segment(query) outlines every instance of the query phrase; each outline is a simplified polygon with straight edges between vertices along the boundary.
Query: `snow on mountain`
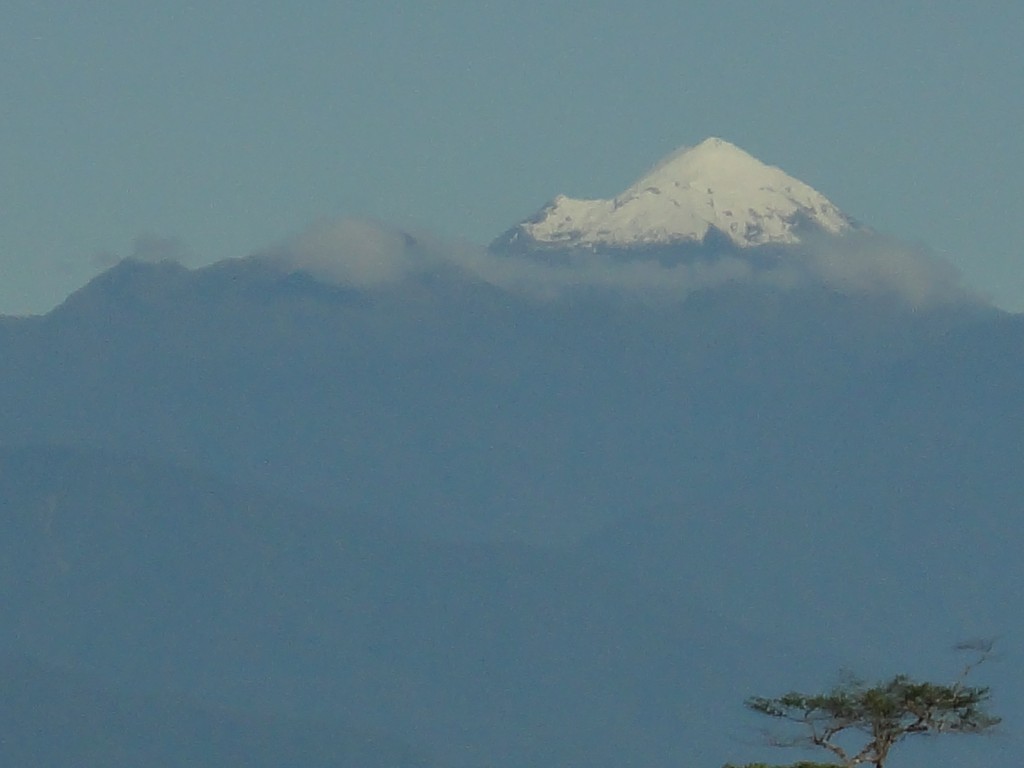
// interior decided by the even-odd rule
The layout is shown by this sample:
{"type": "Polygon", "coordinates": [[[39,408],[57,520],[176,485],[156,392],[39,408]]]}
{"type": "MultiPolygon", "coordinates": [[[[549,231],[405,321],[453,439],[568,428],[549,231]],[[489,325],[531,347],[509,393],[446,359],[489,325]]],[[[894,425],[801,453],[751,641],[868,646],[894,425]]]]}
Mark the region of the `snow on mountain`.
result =
{"type": "Polygon", "coordinates": [[[854,228],[853,222],[822,194],[778,168],[763,163],[736,146],[719,138],[709,138],[696,146],[677,149],[615,199],[580,200],[560,195],[534,216],[510,229],[494,243],[498,248],[627,248],[702,241],[712,229],[720,232],[740,248],[772,244],[790,244],[799,242],[798,232],[805,227],[837,235],[854,228]]]}

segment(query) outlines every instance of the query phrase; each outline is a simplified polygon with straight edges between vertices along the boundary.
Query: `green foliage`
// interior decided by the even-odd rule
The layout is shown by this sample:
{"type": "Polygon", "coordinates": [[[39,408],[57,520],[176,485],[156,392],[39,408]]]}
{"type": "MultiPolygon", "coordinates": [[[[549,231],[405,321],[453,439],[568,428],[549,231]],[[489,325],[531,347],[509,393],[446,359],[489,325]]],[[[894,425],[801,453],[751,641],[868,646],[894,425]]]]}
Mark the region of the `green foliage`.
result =
{"type": "MultiPolygon", "coordinates": [[[[967,666],[958,680],[948,685],[917,681],[906,675],[898,675],[886,681],[871,685],[857,678],[848,678],[825,694],[788,693],[776,698],[752,697],[745,703],[752,711],[796,725],[800,735],[772,742],[780,746],[812,746],[829,750],[842,768],[866,764],[882,768],[892,747],[910,735],[953,733],[981,733],[997,725],[1001,720],[987,712],[986,705],[990,697],[990,688],[964,685],[964,678],[973,668],[986,659],[991,649],[991,643],[969,646],[981,653],[980,659],[967,666]],[[859,733],[864,743],[858,748],[849,746],[850,735],[859,733]]],[[[788,768],[834,768],[834,764],[799,762],[788,768]]],[[[772,768],[763,764],[751,764],[743,768],[772,768]]]]}

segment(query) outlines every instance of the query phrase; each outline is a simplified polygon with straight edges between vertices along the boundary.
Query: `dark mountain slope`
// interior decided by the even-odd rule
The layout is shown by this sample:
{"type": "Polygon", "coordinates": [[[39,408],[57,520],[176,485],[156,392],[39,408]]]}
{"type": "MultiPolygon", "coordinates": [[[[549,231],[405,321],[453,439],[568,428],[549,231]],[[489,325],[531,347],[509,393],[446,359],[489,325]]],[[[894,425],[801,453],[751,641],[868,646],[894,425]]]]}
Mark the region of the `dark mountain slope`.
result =
{"type": "MultiPolygon", "coordinates": [[[[888,297],[733,285],[697,293],[683,303],[643,302],[586,288],[542,301],[445,274],[357,293],[243,259],[192,273],[167,265],[121,264],[45,317],[0,327],[0,434],[7,449],[0,484],[8,529],[0,547],[10,648],[86,669],[125,687],[174,688],[231,708],[249,704],[391,732],[457,763],[594,765],[742,759],[741,701],[747,694],[823,685],[838,665],[929,674],[948,668],[947,645],[968,635],[1000,634],[1012,658],[1022,629],[1012,608],[1024,586],[1018,555],[1024,335],[1020,319],[966,306],[917,311],[888,297]]],[[[1000,711],[1011,720],[1024,711],[1019,674],[1001,668],[1000,711]]],[[[1014,765],[995,745],[988,765],[1014,765]]]]}
{"type": "Polygon", "coordinates": [[[0,351],[9,364],[0,375],[0,432],[8,443],[45,442],[101,446],[195,466],[315,504],[328,503],[435,535],[566,539],[620,517],[624,509],[678,499],[680,488],[697,483],[709,460],[763,450],[747,432],[750,422],[793,421],[812,413],[831,412],[851,376],[900,358],[954,324],[976,322],[975,310],[915,312],[884,298],[842,296],[826,290],[779,292],[739,285],[695,295],[688,302],[654,305],[586,291],[557,300],[532,299],[449,276],[356,293],[244,260],[189,273],[173,266],[124,263],[103,275],[50,315],[20,332],[8,333],[0,351]]]}

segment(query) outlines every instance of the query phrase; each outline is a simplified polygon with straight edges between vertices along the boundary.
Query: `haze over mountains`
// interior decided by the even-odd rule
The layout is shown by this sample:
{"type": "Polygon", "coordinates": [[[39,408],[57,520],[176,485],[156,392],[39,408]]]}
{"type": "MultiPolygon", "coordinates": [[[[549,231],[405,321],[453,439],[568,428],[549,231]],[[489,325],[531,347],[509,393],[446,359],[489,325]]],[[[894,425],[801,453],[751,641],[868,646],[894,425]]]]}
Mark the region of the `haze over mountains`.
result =
{"type": "MultiPolygon", "coordinates": [[[[719,765],[728,760],[771,759],[741,707],[747,695],[828,686],[844,664],[870,677],[900,670],[943,679],[959,671],[947,648],[968,636],[997,636],[1006,661],[981,670],[1008,728],[1001,739],[939,747],[994,767],[1016,765],[1024,703],[1020,672],[1021,533],[1024,321],[986,305],[943,263],[855,223],[820,193],[719,139],[673,154],[613,201],[558,198],[483,250],[354,220],[324,222],[263,252],[192,271],[170,261],[123,260],[44,316],[0,321],[0,492],[5,513],[0,558],[4,654],[32,658],[40,681],[83,675],[114,697],[184,697],[198,713],[192,723],[263,717],[281,723],[278,764],[500,766],[719,765]]],[[[152,759],[173,762],[183,744],[154,738],[152,759]]],[[[20,712],[31,685],[7,687],[3,705],[20,712]]],[[[32,708],[45,723],[61,716],[65,696],[32,708]]],[[[87,753],[83,740],[70,739],[59,759],[87,753]]],[[[196,724],[188,748],[201,749],[208,727],[196,724]]],[[[905,764],[923,766],[935,757],[923,746],[905,764]]]]}

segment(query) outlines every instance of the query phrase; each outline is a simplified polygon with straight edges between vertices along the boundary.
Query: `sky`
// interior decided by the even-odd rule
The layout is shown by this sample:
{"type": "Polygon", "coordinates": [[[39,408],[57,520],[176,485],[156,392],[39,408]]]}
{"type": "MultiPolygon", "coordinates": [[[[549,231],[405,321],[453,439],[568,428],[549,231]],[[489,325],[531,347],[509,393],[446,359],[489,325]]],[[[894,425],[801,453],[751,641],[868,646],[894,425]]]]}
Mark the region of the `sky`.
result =
{"type": "Polygon", "coordinates": [[[611,197],[674,149],[717,135],[810,184],[859,221],[889,236],[931,248],[961,271],[966,281],[1004,308],[1024,311],[1024,215],[1024,163],[1019,126],[1024,125],[1023,4],[1012,2],[754,2],[451,0],[286,3],[263,0],[163,3],[5,0],[0,45],[0,314],[44,313],[118,258],[155,249],[193,266],[250,254],[290,239],[317,221],[337,217],[364,217],[481,246],[561,192],[576,197],[611,197]]]}

